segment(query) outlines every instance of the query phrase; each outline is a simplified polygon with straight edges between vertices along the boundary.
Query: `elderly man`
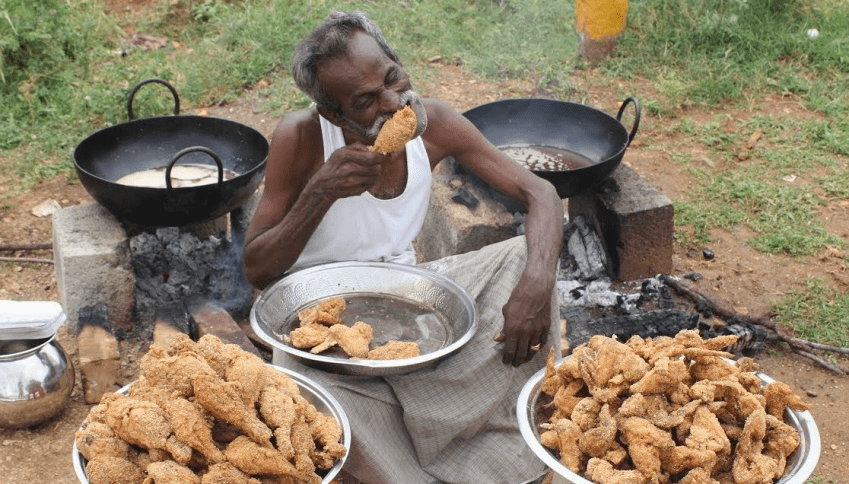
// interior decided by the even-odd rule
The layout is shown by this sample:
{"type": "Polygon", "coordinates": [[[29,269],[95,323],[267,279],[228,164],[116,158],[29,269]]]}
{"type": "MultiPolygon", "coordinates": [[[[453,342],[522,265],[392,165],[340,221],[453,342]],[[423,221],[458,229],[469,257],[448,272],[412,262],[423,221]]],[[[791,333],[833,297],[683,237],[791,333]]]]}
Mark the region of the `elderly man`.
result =
{"type": "Polygon", "coordinates": [[[542,366],[550,344],[559,350],[557,297],[554,288],[563,227],[563,205],[552,186],[504,156],[465,118],[438,100],[421,98],[413,91],[409,76],[375,24],[361,12],[332,12],[324,23],[302,40],[295,50],[292,69],[297,85],[315,102],[312,106],[283,116],[273,135],[267,166],[265,188],[246,237],[245,269],[249,282],[261,289],[292,271],[312,265],[345,260],[381,261],[416,264],[412,242],[421,228],[428,207],[432,168],[449,155],[503,193],[523,203],[527,209],[526,234],[473,252],[426,263],[423,267],[445,274],[463,287],[477,303],[479,329],[471,341],[455,354],[431,368],[385,378],[350,377],[325,373],[287,360],[286,365],[318,381],[340,401],[351,421],[353,446],[345,471],[367,484],[479,483],[484,484],[529,482],[543,474],[544,464],[534,457],[518,432],[515,411],[517,394],[529,377],[542,366]],[[408,104],[416,114],[415,137],[398,151],[382,154],[368,150],[384,122],[408,104]]]}

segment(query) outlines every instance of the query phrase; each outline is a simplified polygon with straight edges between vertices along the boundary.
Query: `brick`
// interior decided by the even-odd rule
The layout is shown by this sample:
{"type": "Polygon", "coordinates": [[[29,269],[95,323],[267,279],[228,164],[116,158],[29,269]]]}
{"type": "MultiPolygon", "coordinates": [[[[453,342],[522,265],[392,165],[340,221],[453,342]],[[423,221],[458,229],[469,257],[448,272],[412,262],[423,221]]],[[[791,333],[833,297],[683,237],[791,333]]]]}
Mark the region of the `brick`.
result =
{"type": "Polygon", "coordinates": [[[674,209],[670,200],[649,184],[632,169],[621,163],[607,181],[568,200],[568,210],[570,220],[582,215],[601,231],[610,262],[609,275],[621,281],[632,281],[671,272],[673,268],[674,209]]]}
{"type": "Polygon", "coordinates": [[[228,312],[211,302],[206,300],[195,299],[187,305],[188,310],[196,325],[199,338],[208,334],[216,336],[225,344],[236,344],[244,350],[261,357],[262,356],[243,330],[228,312]]]}

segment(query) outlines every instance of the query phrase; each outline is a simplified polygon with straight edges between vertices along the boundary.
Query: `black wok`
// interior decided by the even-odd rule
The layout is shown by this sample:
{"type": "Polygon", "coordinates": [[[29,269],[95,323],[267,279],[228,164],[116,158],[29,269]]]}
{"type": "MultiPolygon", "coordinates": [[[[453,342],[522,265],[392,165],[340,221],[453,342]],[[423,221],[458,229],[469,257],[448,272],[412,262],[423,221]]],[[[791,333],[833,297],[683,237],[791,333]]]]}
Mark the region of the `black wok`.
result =
{"type": "Polygon", "coordinates": [[[147,226],[181,226],[220,217],[244,203],[260,184],[264,175],[269,145],[266,137],[254,129],[233,121],[210,117],[179,114],[179,99],[172,85],[158,79],[149,79],[134,86],[128,101],[129,121],[99,130],[82,140],[74,150],[74,162],[80,181],[91,196],[119,219],[147,226]],[[133,97],[141,86],[151,82],[161,83],[170,89],[175,99],[174,115],[134,119],[132,108],[133,97]],[[177,162],[212,165],[217,171],[217,182],[213,184],[179,187],[171,184],[171,170],[177,162]],[[164,188],[141,187],[115,183],[125,175],[167,166],[164,188]],[[232,172],[232,178],[224,179],[225,170],[232,172]]]}
{"type": "Polygon", "coordinates": [[[545,99],[514,99],[497,101],[481,105],[463,113],[496,147],[523,146],[551,147],[576,153],[587,160],[588,166],[560,171],[550,170],[530,170],[535,174],[551,182],[561,198],[567,198],[595,185],[607,178],[620,163],[628,146],[633,139],[639,126],[641,109],[637,100],[630,96],[622,103],[616,118],[596,109],[581,104],[545,99]],[[634,123],[630,133],[620,121],[625,108],[631,102],[635,109],[634,123]]]}

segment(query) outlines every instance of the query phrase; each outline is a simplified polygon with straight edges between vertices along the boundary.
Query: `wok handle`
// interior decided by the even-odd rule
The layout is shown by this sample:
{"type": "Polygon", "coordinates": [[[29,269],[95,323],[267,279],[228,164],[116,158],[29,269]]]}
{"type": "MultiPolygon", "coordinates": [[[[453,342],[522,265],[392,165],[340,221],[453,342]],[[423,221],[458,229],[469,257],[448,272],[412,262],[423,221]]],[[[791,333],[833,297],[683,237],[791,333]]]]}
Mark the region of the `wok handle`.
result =
{"type": "Polygon", "coordinates": [[[174,156],[167,166],[165,174],[166,182],[166,186],[168,190],[172,189],[171,173],[174,165],[180,158],[189,153],[198,151],[206,153],[210,155],[216,163],[218,170],[218,177],[217,184],[220,191],[223,186],[223,165],[218,155],[210,149],[202,146],[194,146],[183,149],[174,156]]]}
{"type": "Polygon", "coordinates": [[[180,109],[179,98],[176,89],[166,81],[161,79],[157,79],[148,79],[140,82],[130,92],[127,105],[128,115],[129,120],[135,119],[135,117],[132,106],[134,98],[138,90],[143,86],[149,83],[160,83],[167,87],[172,93],[174,100],[174,107],[173,114],[178,116],[180,109]]]}
{"type": "Polygon", "coordinates": [[[641,116],[641,107],[639,103],[635,97],[629,97],[625,99],[620,107],[617,115],[617,119],[621,122],[621,118],[626,106],[630,103],[634,103],[635,114],[634,123],[630,132],[628,139],[628,146],[633,141],[639,125],[641,116]]]}

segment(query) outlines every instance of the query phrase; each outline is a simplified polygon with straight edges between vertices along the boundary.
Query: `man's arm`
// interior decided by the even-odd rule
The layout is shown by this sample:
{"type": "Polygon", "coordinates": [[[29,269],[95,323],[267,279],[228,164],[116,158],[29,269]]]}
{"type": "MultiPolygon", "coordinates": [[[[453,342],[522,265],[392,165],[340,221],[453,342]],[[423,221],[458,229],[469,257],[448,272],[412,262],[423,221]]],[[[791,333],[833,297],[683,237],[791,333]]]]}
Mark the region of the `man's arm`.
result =
{"type": "Polygon", "coordinates": [[[246,277],[251,284],[258,288],[264,288],[279,278],[294,264],[331,205],[337,199],[360,194],[372,187],[378,178],[381,155],[369,152],[364,145],[355,144],[337,150],[325,164],[323,160],[321,134],[314,111],[303,110],[288,115],[281,120],[273,134],[267,163],[263,193],[246,235],[244,263],[246,277]]]}
{"type": "Polygon", "coordinates": [[[527,210],[526,229],[528,256],[526,267],[503,310],[505,320],[501,337],[504,342],[503,362],[517,366],[531,359],[535,353],[530,347],[547,342],[550,325],[550,299],[556,280],[557,263],[563,240],[563,205],[553,186],[508,158],[482,135],[471,122],[439,101],[428,100],[429,126],[425,133],[429,154],[433,163],[450,156],[504,194],[524,204],[527,210]]]}

